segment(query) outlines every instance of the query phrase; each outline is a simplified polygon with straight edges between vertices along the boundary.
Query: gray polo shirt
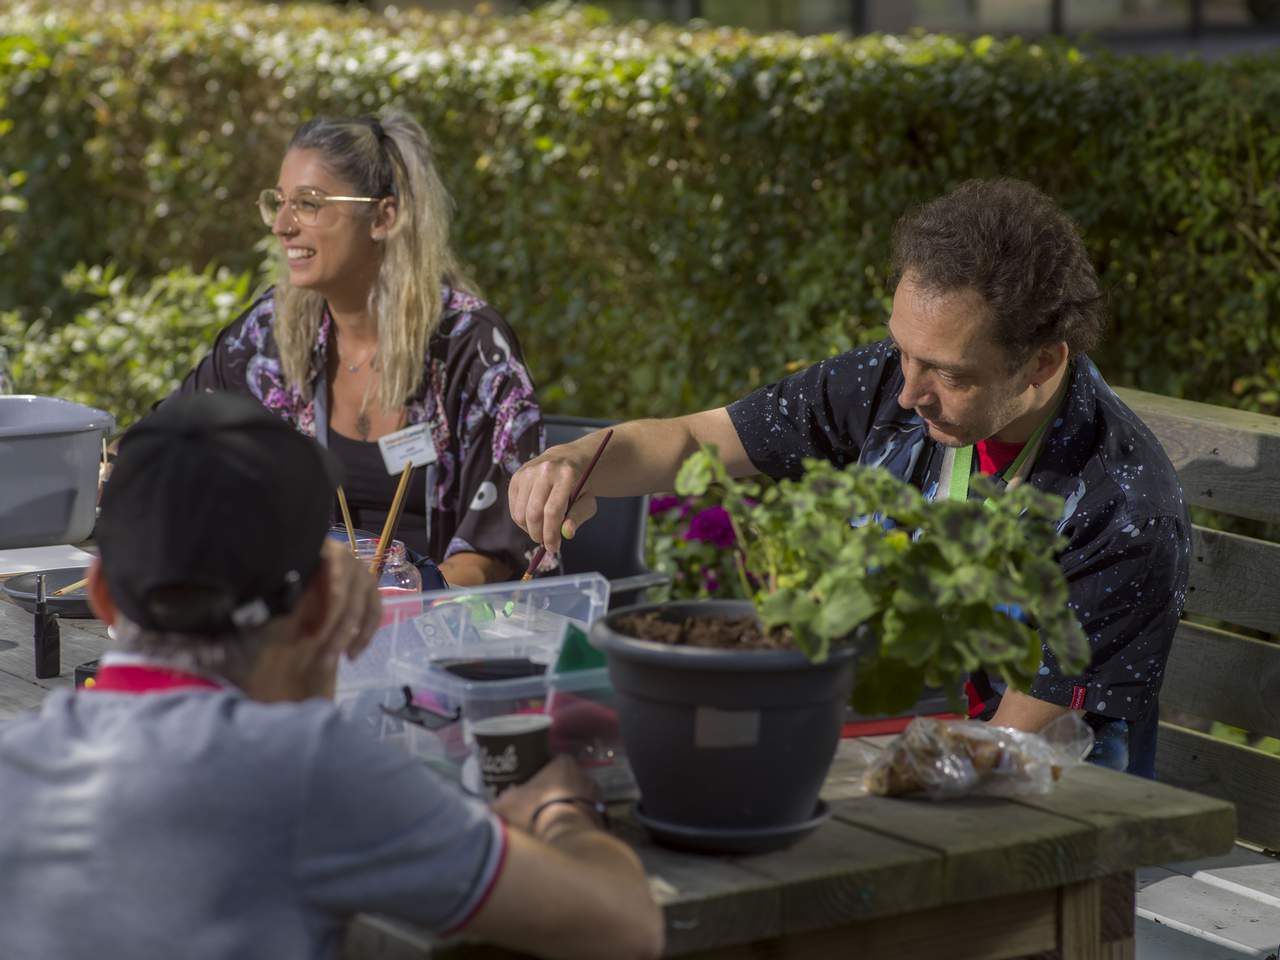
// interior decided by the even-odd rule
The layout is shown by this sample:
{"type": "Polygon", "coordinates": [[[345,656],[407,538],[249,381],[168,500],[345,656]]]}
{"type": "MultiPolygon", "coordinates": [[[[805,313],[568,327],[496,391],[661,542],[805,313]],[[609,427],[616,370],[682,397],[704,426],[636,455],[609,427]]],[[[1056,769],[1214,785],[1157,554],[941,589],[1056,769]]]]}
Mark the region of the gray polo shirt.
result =
{"type": "Polygon", "coordinates": [[[461,923],[482,903],[500,868],[506,842],[503,826],[480,802],[469,799],[407,755],[369,739],[345,723],[330,703],[316,700],[298,704],[264,704],[249,700],[235,690],[184,689],[140,694],[55,691],[38,711],[0,725],[0,953],[6,960],[146,957],[221,958],[311,958],[336,956],[345,920],[358,910],[396,916],[442,932],[461,923]]]}

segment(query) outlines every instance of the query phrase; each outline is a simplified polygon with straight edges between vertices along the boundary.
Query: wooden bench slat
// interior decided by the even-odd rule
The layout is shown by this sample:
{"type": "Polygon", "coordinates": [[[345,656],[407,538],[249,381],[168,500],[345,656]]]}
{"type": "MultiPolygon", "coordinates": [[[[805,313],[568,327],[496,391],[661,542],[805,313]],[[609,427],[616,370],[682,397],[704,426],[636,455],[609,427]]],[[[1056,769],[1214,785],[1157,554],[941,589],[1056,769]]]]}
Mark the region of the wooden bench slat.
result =
{"type": "Polygon", "coordinates": [[[1280,645],[1185,621],[1179,625],[1166,670],[1160,699],[1163,706],[1261,734],[1280,737],[1280,645]]]}
{"type": "Polygon", "coordinates": [[[941,904],[943,858],[934,850],[835,820],[833,830],[826,826],[784,852],[751,857],[738,861],[742,866],[782,886],[782,932],[787,935],[898,913],[903,903],[941,904]],[[848,863],[856,861],[861,865],[856,875],[849,875],[848,863]]]}
{"type": "Polygon", "coordinates": [[[0,695],[0,710],[9,715],[39,707],[48,691],[71,683],[76,666],[99,656],[103,646],[102,632],[106,629],[97,621],[60,620],[61,673],[58,678],[33,680],[34,660],[32,635],[33,627],[32,616],[12,603],[0,601],[0,635],[17,643],[13,646],[0,645],[0,673],[6,677],[2,687],[7,692],[0,695]]]}
{"type": "Polygon", "coordinates": [[[1280,418],[1127,389],[1117,389],[1120,398],[1136,412],[1157,437],[1178,472],[1188,503],[1234,516],[1271,522],[1280,520],[1280,440],[1280,418]]]}
{"type": "Polygon", "coordinates": [[[948,901],[974,900],[1071,883],[1095,876],[1092,857],[1097,853],[1093,829],[1078,821],[1033,808],[1004,804],[985,798],[960,798],[940,803],[921,796],[893,797],[867,797],[831,803],[835,819],[927,846],[943,854],[942,896],[948,901]],[[993,830],[1000,834],[999,842],[993,839],[993,830]]]}
{"type": "Polygon", "coordinates": [[[1275,589],[1280,580],[1280,545],[1258,539],[1194,526],[1189,586],[1185,608],[1186,612],[1271,633],[1280,633],[1280,590],[1275,589]]]}
{"type": "MultiPolygon", "coordinates": [[[[1280,909],[1237,892],[1204,882],[1199,879],[1156,868],[1139,871],[1140,890],[1137,896],[1137,909],[1145,919],[1159,922],[1196,940],[1217,945],[1216,958],[1242,956],[1265,957],[1280,941],[1280,909]]],[[[1171,951],[1160,956],[1181,957],[1183,953],[1171,951]]]]}
{"type": "Polygon", "coordinates": [[[1155,774],[1160,781],[1236,803],[1238,835],[1241,839],[1267,847],[1280,848],[1280,758],[1252,748],[1235,744],[1166,722],[1160,722],[1155,774]]]}
{"type": "Polygon", "coordinates": [[[1141,811],[1157,805],[1175,815],[1179,824],[1187,828],[1179,834],[1196,838],[1196,846],[1207,845],[1222,853],[1232,850],[1236,836],[1234,821],[1222,816],[1223,801],[1142,777],[1127,777],[1124,796],[1117,795],[1106,771],[1093,765],[1085,764],[1066,772],[1049,794],[1018,797],[1018,803],[1088,823],[1098,831],[1094,835],[1097,848],[1093,856],[1094,867],[1100,875],[1130,869],[1134,863],[1152,863],[1169,856],[1169,832],[1165,826],[1155,827],[1144,820],[1141,811]],[[1099,789],[1103,782],[1109,782],[1108,793],[1099,789]]]}
{"type": "MultiPolygon", "coordinates": [[[[940,907],[912,916],[910,926],[893,917],[850,926],[837,926],[789,938],[781,944],[743,944],[737,947],[687,955],[686,960],[829,960],[833,958],[892,957],[896,960],[989,960],[993,958],[1012,958],[1057,956],[1060,894],[1051,890],[1026,893],[987,902],[977,911],[965,904],[940,907]]],[[[681,952],[668,950],[667,956],[679,956],[681,952]]]]}

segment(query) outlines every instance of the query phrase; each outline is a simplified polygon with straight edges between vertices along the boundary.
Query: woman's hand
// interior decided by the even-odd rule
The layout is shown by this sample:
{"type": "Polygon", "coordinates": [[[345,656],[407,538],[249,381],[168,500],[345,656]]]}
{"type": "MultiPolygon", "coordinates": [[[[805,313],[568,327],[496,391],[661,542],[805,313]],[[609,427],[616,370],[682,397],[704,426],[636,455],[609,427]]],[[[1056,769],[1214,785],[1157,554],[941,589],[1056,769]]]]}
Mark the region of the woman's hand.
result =
{"type": "MultiPolygon", "coordinates": [[[[508,490],[509,508],[513,521],[528,533],[531,538],[553,554],[559,553],[562,535],[571,539],[577,527],[596,514],[596,498],[589,489],[584,489],[570,511],[569,500],[575,486],[594,454],[595,446],[584,456],[581,449],[582,440],[553,447],[523,465],[513,476],[508,490]]],[[[593,434],[585,440],[591,440],[597,436],[593,434]]]]}
{"type": "Polygon", "coordinates": [[[322,547],[321,562],[326,565],[329,593],[327,615],[317,637],[321,646],[336,665],[342,653],[352,660],[366,648],[378,626],[381,616],[381,602],[376,583],[367,566],[354,557],[345,543],[327,538],[322,547]]]}

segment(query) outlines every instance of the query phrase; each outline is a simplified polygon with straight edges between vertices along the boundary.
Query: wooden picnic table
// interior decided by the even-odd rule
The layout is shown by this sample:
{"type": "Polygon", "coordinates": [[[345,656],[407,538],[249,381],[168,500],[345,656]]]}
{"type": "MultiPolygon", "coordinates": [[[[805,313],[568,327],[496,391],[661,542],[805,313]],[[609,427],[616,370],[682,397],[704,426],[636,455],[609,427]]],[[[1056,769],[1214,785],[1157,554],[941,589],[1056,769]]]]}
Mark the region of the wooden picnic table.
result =
{"type": "MultiPolygon", "coordinates": [[[[822,794],[833,814],[816,832],[787,850],[754,857],[709,857],[669,851],[651,844],[624,804],[615,807],[615,831],[637,849],[667,917],[668,955],[704,958],[761,958],[892,957],[896,960],[991,960],[1038,955],[1066,960],[1120,960],[1134,957],[1134,872],[1139,867],[1225,853],[1235,838],[1234,808],[1227,802],[1092,766],[1069,770],[1050,795],[1015,799],[969,799],[943,802],[866,796],[860,784],[862,770],[884,738],[843,742],[822,794]]],[[[34,680],[30,616],[10,603],[0,604],[0,722],[37,705],[49,688],[71,684],[73,667],[102,653],[106,631],[98,621],[62,620],[62,676],[50,681],[34,680]]],[[[373,958],[513,956],[481,945],[441,944],[404,923],[361,917],[350,929],[346,957],[373,958]]]]}

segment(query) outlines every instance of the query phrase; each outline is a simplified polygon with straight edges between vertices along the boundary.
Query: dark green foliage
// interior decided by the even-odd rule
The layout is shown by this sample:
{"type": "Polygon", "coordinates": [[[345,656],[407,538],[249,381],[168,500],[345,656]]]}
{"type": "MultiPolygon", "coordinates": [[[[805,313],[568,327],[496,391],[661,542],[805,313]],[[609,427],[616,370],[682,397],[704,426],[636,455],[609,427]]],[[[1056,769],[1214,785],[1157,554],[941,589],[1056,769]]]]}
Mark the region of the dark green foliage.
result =
{"type": "MultiPolygon", "coordinates": [[[[187,264],[256,267],[254,191],[274,181],[282,145],[300,119],[315,113],[362,113],[393,102],[412,111],[436,138],[443,175],[459,203],[455,238],[484,290],[520,333],[547,408],[592,415],[669,414],[722,403],[782,374],[788,361],[813,360],[880,335],[889,304],[888,237],[898,214],[967,177],[1006,174],[1030,179],[1058,198],[1081,225],[1109,294],[1113,330],[1097,358],[1109,379],[1165,393],[1259,409],[1280,410],[1279,314],[1280,76],[1275,57],[1218,64],[1082,56],[1066,46],[925,36],[907,42],[778,36],[614,25],[591,8],[565,7],[511,20],[398,14],[393,20],[320,7],[161,2],[134,6],[60,5],[51,12],[7,11],[0,29],[0,259],[0,305],[52,329],[72,317],[78,301],[60,282],[73,264],[115,261],[142,280],[187,264]]],[[[123,379],[96,400],[118,410],[147,397],[125,399],[123,379]]],[[[210,336],[218,315],[189,317],[210,336]]],[[[67,354],[71,382],[84,354],[67,354]]]]}
{"type": "Polygon", "coordinates": [[[207,352],[209,337],[236,316],[252,292],[252,273],[234,274],[225,268],[199,273],[180,267],[143,285],[108,268],[78,266],[64,278],[65,290],[81,304],[69,322],[53,326],[46,317],[28,324],[16,313],[0,313],[0,345],[11,345],[13,379],[20,391],[57,396],[107,409],[125,427],[147,413],[154,402],[168,394],[207,352]]]}

